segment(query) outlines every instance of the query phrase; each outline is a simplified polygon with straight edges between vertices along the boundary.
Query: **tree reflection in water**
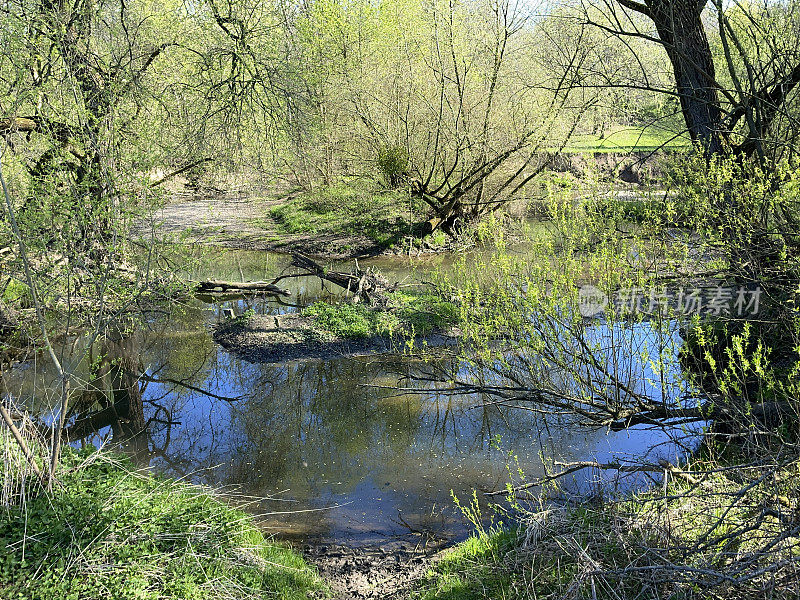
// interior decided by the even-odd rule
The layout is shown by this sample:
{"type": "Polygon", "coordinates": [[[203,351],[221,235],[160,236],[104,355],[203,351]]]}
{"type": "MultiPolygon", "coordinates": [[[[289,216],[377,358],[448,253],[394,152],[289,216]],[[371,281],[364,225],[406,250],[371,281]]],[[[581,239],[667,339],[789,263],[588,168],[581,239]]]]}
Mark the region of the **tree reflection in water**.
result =
{"type": "MultiPolygon", "coordinates": [[[[655,444],[649,433],[607,437],[604,432],[580,431],[554,419],[545,424],[535,414],[450,393],[447,385],[414,391],[414,377],[424,365],[401,355],[253,365],[235,358],[214,344],[208,327],[218,319],[218,310],[195,302],[154,320],[129,337],[117,332],[99,343],[83,367],[84,385],[68,421],[69,438],[77,443],[112,443],[132,454],[136,463],[233,493],[265,498],[250,505],[268,529],[287,538],[368,541],[404,534],[414,538],[423,532],[444,537],[461,536],[468,532],[451,499],[451,489],[463,499],[474,489],[497,489],[505,485],[510,452],[530,479],[543,474],[542,456],[567,460],[616,451],[636,452],[655,444]]],[[[20,374],[18,388],[35,397],[29,375],[20,374]]],[[[37,371],[35,377],[47,381],[48,373],[37,371]]],[[[259,308],[276,310],[266,303],[259,308]]]]}

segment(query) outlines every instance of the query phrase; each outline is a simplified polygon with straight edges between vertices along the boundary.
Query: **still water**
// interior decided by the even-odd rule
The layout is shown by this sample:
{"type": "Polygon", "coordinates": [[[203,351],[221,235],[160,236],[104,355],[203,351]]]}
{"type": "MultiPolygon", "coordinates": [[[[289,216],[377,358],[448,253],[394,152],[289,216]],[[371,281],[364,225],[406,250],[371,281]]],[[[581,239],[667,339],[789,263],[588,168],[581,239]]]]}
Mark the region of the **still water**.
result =
{"type": "MultiPolygon", "coordinates": [[[[222,309],[279,315],[331,293],[317,279],[299,278],[284,281],[292,293],[287,304],[264,298],[205,302],[195,300],[150,314],[145,327],[122,337],[113,350],[136,363],[143,376],[136,384],[141,395],[146,431],[133,442],[124,443],[134,460],[164,474],[211,486],[222,492],[251,499],[247,505],[270,534],[300,542],[367,544],[426,538],[449,540],[463,538],[471,529],[455,505],[452,494],[466,501],[473,492],[503,488],[511,472],[521,468],[529,480],[544,474],[544,462],[638,456],[648,452],[673,457],[678,450],[663,432],[637,431],[618,433],[589,430],[552,419],[545,421],[532,412],[484,403],[482,397],[449,395],[444,384],[438,390],[422,384],[410,392],[398,392],[397,387],[415,387],[409,378],[422,366],[407,356],[391,355],[297,361],[275,364],[250,364],[232,355],[212,341],[213,326],[222,321],[222,309]]],[[[287,257],[255,252],[216,252],[185,272],[190,279],[271,280],[287,266],[287,257]]],[[[53,389],[53,373],[43,359],[18,367],[8,380],[7,389],[27,402],[47,402],[47,389],[53,389]]],[[[360,263],[379,267],[390,279],[411,283],[421,280],[434,268],[446,266],[447,258],[435,257],[411,263],[402,259],[377,259],[360,263]]],[[[120,435],[108,426],[86,436],[84,443],[107,443],[120,435]]],[[[68,358],[82,355],[84,339],[69,339],[61,349],[68,358]]],[[[90,356],[78,369],[88,386],[90,356]]]]}

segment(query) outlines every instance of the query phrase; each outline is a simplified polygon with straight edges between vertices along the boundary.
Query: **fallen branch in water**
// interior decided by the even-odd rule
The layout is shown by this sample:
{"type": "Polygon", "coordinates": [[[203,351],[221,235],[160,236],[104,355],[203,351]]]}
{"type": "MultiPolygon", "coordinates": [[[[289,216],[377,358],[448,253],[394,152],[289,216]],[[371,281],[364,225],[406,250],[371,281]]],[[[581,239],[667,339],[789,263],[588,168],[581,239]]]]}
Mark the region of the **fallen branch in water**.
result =
{"type": "Polygon", "coordinates": [[[360,299],[371,305],[385,305],[387,301],[385,293],[397,289],[397,284],[392,285],[383,277],[369,268],[361,271],[356,260],[356,270],[351,273],[327,270],[311,259],[301,254],[294,253],[292,257],[291,267],[302,269],[301,273],[282,275],[273,280],[273,284],[283,279],[297,277],[314,276],[338,286],[353,294],[355,298],[360,299]]]}
{"type": "Polygon", "coordinates": [[[195,288],[196,293],[212,294],[217,293],[246,292],[257,292],[281,296],[291,296],[291,291],[280,288],[272,283],[263,281],[245,282],[235,282],[227,281],[207,280],[198,282],[195,288]]]}
{"type": "Polygon", "coordinates": [[[646,472],[668,472],[677,478],[682,479],[694,485],[699,481],[688,472],[679,469],[665,460],[661,460],[656,464],[627,465],[616,462],[602,463],[594,461],[582,461],[566,463],[556,462],[557,466],[563,467],[562,471],[538,479],[520,486],[507,489],[485,492],[485,496],[508,495],[542,485],[548,482],[553,481],[587,468],[602,470],[614,470],[625,473],[646,472]]]}

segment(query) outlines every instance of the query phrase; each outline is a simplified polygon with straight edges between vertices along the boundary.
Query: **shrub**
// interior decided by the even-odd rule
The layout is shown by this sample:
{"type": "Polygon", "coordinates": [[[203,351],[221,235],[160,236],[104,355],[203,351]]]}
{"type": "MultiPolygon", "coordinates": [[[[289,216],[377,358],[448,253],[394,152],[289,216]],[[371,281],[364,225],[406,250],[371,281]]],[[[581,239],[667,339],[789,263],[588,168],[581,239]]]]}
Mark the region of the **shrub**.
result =
{"type": "Polygon", "coordinates": [[[409,159],[407,150],[401,146],[388,146],[381,149],[378,154],[377,164],[386,183],[390,188],[395,189],[400,187],[407,172],[409,159]]]}

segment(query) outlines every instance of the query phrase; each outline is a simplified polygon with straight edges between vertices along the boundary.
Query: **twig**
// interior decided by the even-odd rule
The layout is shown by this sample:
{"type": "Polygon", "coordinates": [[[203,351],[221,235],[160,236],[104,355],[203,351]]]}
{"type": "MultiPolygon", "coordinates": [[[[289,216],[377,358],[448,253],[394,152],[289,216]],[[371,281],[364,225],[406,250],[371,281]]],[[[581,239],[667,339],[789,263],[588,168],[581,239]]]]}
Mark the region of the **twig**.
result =
{"type": "Polygon", "coordinates": [[[0,414],[5,424],[9,429],[32,469],[42,484],[46,486],[48,482],[35,460],[34,456],[23,437],[21,433],[14,423],[10,414],[4,405],[0,402],[0,414]]]}
{"type": "Polygon", "coordinates": [[[580,461],[567,463],[555,462],[557,466],[565,467],[560,472],[543,477],[523,485],[508,489],[485,492],[485,496],[506,495],[513,494],[566,476],[586,468],[590,468],[602,470],[614,470],[627,473],[644,472],[663,472],[664,470],[693,484],[697,484],[699,481],[686,472],[679,469],[665,460],[660,460],[658,464],[626,465],[617,462],[605,463],[600,463],[596,461],[580,461]]]}

